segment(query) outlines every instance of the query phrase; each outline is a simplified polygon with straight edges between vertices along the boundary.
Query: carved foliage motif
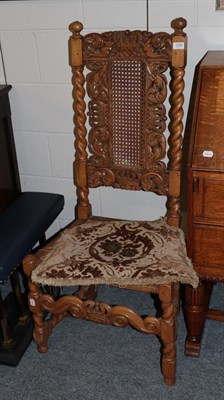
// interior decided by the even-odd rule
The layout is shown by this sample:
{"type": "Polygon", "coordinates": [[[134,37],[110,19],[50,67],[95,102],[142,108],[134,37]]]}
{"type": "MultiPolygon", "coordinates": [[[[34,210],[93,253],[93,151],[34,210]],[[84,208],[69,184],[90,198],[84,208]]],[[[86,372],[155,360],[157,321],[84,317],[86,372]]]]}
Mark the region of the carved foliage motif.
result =
{"type": "Polygon", "coordinates": [[[127,57],[143,53],[148,57],[153,58],[160,56],[169,61],[171,57],[171,37],[168,33],[162,32],[153,34],[153,33],[145,31],[133,31],[125,30],[127,31],[106,32],[101,34],[97,33],[90,34],[85,36],[83,45],[84,49],[84,58],[87,59],[92,57],[97,58],[108,57],[112,50],[114,56],[119,55],[122,48],[124,51],[123,55],[127,57]]]}
{"type": "Polygon", "coordinates": [[[87,91],[89,98],[89,108],[88,115],[91,129],[89,135],[89,149],[91,154],[88,161],[88,182],[91,187],[96,187],[101,185],[127,189],[137,190],[141,189],[155,192],[159,194],[167,194],[168,188],[168,177],[165,164],[163,160],[166,152],[166,140],[164,134],[166,126],[166,113],[164,102],[167,96],[167,83],[165,73],[167,69],[171,50],[171,42],[170,35],[161,33],[155,34],[137,31],[133,32],[126,31],[101,34],[94,34],[85,36],[83,43],[84,48],[83,52],[86,65],[90,71],[87,76],[87,91]],[[115,141],[118,147],[123,145],[122,154],[116,163],[113,162],[112,147],[115,141]],[[130,153],[128,145],[129,140],[131,146],[141,153],[137,158],[136,162],[128,159],[130,153]],[[112,69],[119,74],[112,79],[111,74],[112,69]],[[111,100],[111,94],[114,90],[118,92],[111,100]],[[114,99],[118,103],[113,106],[114,99]],[[121,117],[116,116],[120,111],[121,117]],[[115,125],[116,135],[113,131],[115,125]],[[135,120],[131,121],[133,115],[135,120]],[[117,118],[120,119],[117,125],[117,118]],[[121,139],[116,137],[120,135],[121,139]]]}

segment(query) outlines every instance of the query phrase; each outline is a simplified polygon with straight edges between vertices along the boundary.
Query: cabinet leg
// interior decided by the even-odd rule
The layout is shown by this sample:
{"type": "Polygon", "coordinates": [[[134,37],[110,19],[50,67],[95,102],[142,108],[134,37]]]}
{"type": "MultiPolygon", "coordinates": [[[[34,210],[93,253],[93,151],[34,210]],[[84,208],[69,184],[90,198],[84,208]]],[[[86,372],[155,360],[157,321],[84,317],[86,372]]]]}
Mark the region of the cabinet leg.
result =
{"type": "Polygon", "coordinates": [[[185,343],[185,354],[194,357],[198,357],[200,353],[201,341],[202,337],[208,309],[213,286],[213,282],[209,281],[201,281],[197,289],[193,289],[190,285],[186,285],[185,292],[185,304],[184,306],[185,320],[188,334],[187,335],[185,343]]]}

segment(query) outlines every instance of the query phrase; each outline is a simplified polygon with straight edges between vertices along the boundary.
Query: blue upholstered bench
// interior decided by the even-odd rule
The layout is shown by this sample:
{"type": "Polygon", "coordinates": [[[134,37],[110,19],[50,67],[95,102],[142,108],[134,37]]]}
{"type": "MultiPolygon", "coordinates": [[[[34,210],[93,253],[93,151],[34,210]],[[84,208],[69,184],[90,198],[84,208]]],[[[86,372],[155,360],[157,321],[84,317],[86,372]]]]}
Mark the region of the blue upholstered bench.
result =
{"type": "Polygon", "coordinates": [[[37,192],[24,192],[0,214],[0,283],[5,283],[13,272],[21,262],[23,258],[34,246],[44,234],[49,227],[57,217],[64,207],[64,199],[63,195],[37,192]]]}
{"type": "MultiPolygon", "coordinates": [[[[10,287],[9,292],[5,297],[4,301],[0,290],[0,319],[1,323],[0,342],[0,363],[15,366],[17,365],[32,338],[32,320],[28,308],[21,289],[21,274],[17,274],[23,258],[28,252],[31,252],[36,243],[44,242],[46,231],[62,210],[64,206],[64,197],[59,194],[55,194],[36,192],[24,192],[9,205],[0,215],[0,284],[10,287]]],[[[26,291],[24,284],[23,291],[26,291]]]]}
{"type": "Polygon", "coordinates": [[[24,352],[32,338],[32,320],[26,302],[25,288],[24,278],[20,267],[23,257],[32,250],[36,243],[43,244],[46,231],[61,212],[64,206],[64,197],[60,194],[56,194],[36,192],[22,192],[19,175],[13,132],[11,118],[11,113],[8,93],[11,89],[11,85],[0,85],[0,364],[17,365],[24,352]]]}

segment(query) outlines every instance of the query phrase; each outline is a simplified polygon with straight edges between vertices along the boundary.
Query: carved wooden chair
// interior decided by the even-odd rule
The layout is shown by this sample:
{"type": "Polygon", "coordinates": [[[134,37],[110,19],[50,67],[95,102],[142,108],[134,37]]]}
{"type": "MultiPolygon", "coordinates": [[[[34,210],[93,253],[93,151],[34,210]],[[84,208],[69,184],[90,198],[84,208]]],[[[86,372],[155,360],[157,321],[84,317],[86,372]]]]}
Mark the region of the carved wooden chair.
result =
{"type": "Polygon", "coordinates": [[[70,63],[73,71],[75,126],[75,143],[76,153],[74,172],[78,198],[77,209],[77,219],[49,244],[34,256],[28,256],[24,261],[24,269],[29,278],[29,302],[34,318],[34,339],[40,352],[46,352],[48,348],[48,339],[55,325],[68,316],[121,327],[129,325],[144,333],[158,335],[162,342],[162,372],[166,384],[173,384],[175,379],[176,349],[176,320],[179,304],[179,283],[188,283],[196,288],[198,280],[186,253],[184,236],[180,228],[180,175],[181,163],[184,74],[186,47],[186,35],[182,32],[187,22],[181,18],[173,20],[174,33],[150,33],[146,31],[119,31],[81,35],[82,24],[78,22],[72,23],[69,27],[73,34],[70,39],[70,63]],[[95,188],[109,186],[120,189],[150,191],[168,198],[166,216],[156,221],[130,221],[92,216],[89,198],[89,187],[95,188]],[[142,291],[157,294],[160,300],[162,312],[160,317],[151,316],[141,317],[134,311],[124,306],[112,306],[96,300],[97,292],[96,285],[110,285],[131,290],[142,291]],[[58,298],[42,293],[41,284],[64,287],[71,286],[81,287],[75,293],[62,295],[58,298]],[[164,160],[166,153],[166,123],[167,115],[164,103],[167,97],[169,76],[171,76],[170,97],[171,103],[169,128],[170,132],[168,162],[164,160]],[[86,91],[88,96],[88,120],[90,128],[87,136],[85,107],[86,91]],[[47,311],[49,318],[44,319],[47,311]]]}

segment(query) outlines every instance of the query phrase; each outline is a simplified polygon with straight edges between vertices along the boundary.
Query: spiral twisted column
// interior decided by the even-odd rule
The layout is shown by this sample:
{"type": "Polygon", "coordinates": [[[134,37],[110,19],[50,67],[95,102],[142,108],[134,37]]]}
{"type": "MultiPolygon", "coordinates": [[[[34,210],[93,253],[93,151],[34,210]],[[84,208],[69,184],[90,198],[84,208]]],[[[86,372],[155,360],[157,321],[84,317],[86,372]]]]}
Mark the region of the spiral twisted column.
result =
{"type": "Polygon", "coordinates": [[[87,172],[86,168],[87,160],[87,153],[86,149],[87,145],[86,136],[87,132],[85,124],[86,122],[86,117],[85,113],[86,105],[84,100],[85,94],[84,86],[85,80],[83,74],[83,68],[81,67],[74,68],[72,82],[74,87],[72,92],[74,101],[73,102],[74,117],[75,131],[75,147],[76,151],[75,174],[75,181],[77,185],[78,191],[78,202],[81,207],[88,207],[89,203],[88,196],[89,192],[87,184],[87,172]]]}
{"type": "Polygon", "coordinates": [[[76,152],[75,163],[75,169],[74,173],[75,177],[75,182],[77,186],[78,204],[77,210],[79,218],[87,218],[90,213],[90,206],[88,196],[89,192],[87,182],[87,150],[86,152],[87,145],[86,136],[87,132],[85,124],[86,124],[86,116],[85,112],[86,106],[84,98],[85,98],[85,88],[84,90],[85,80],[83,70],[82,43],[82,37],[80,33],[83,28],[82,24],[76,21],[68,26],[72,33],[69,42],[69,50],[70,64],[72,68],[73,75],[72,77],[73,91],[72,93],[74,101],[73,102],[75,132],[75,148],[76,152]]]}
{"type": "Polygon", "coordinates": [[[172,39],[171,74],[172,72],[171,93],[171,109],[170,118],[171,116],[170,129],[171,135],[170,135],[169,168],[170,171],[169,176],[169,190],[168,213],[168,223],[175,226],[180,226],[180,177],[182,153],[182,139],[183,125],[182,121],[183,115],[183,107],[184,99],[183,95],[184,85],[184,78],[187,50],[187,36],[184,31],[184,29],[187,25],[187,21],[183,18],[180,17],[173,20],[171,25],[175,32],[171,35],[172,39]]]}
{"type": "Polygon", "coordinates": [[[168,204],[169,215],[168,216],[172,221],[176,221],[173,224],[178,226],[180,217],[180,176],[182,155],[183,131],[183,107],[184,99],[183,92],[185,84],[184,83],[184,76],[185,72],[183,68],[176,68],[172,70],[172,87],[171,85],[172,95],[171,101],[172,103],[170,117],[171,117],[170,126],[171,135],[169,142],[170,146],[169,157],[170,181],[170,196],[168,204]]]}
{"type": "Polygon", "coordinates": [[[170,153],[170,170],[180,170],[181,165],[182,149],[182,142],[183,124],[182,119],[183,121],[183,108],[184,98],[183,93],[185,85],[184,82],[184,78],[185,70],[181,69],[174,69],[172,72],[173,77],[172,84],[172,98],[171,121],[170,125],[172,134],[171,133],[170,144],[171,148],[170,153]]]}

